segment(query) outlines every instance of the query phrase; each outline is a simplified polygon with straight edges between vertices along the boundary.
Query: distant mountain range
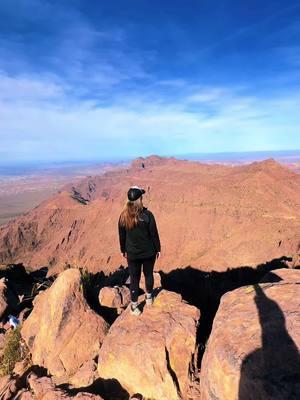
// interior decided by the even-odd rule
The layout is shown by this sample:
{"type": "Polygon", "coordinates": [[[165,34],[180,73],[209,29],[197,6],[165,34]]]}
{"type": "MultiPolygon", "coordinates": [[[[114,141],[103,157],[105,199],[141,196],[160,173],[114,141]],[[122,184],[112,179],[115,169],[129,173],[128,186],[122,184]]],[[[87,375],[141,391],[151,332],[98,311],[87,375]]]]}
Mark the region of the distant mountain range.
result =
{"type": "Polygon", "coordinates": [[[138,185],[145,188],[144,203],[156,216],[162,244],[162,256],[156,267],[166,271],[189,265],[206,270],[223,270],[230,267],[249,265],[253,266],[283,256],[293,257],[295,263],[299,263],[300,239],[300,176],[272,159],[239,166],[218,165],[154,156],[134,160],[129,166],[107,172],[101,176],[89,176],[72,185],[68,184],[30,211],[0,228],[0,263],[20,263],[33,270],[47,265],[52,272],[61,270],[67,265],[82,266],[91,271],[114,272],[124,261],[120,254],[117,231],[118,217],[126,201],[126,193],[130,185],[138,185]]]}
{"type": "Polygon", "coordinates": [[[205,153],[190,153],[182,155],[178,155],[175,157],[181,159],[196,160],[210,162],[233,163],[233,164],[237,163],[239,164],[252,162],[257,161],[262,161],[269,158],[273,158],[277,161],[284,163],[300,163],[300,149],[298,150],[292,150],[270,151],[261,151],[239,152],[234,152],[212,153],[211,154],[205,153]]]}

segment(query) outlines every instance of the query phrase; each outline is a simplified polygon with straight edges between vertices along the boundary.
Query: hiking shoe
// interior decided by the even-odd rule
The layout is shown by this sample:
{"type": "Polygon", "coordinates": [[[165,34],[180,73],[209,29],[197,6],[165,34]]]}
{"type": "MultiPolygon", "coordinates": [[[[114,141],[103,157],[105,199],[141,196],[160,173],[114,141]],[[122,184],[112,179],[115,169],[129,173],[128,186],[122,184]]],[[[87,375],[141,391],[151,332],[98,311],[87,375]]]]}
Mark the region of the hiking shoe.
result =
{"type": "Polygon", "coordinates": [[[141,313],[141,311],[138,306],[136,306],[130,305],[130,312],[132,315],[139,316],[141,313]]]}
{"type": "Polygon", "coordinates": [[[153,303],[153,298],[152,294],[146,294],[145,299],[147,307],[148,306],[152,305],[153,303]]]}

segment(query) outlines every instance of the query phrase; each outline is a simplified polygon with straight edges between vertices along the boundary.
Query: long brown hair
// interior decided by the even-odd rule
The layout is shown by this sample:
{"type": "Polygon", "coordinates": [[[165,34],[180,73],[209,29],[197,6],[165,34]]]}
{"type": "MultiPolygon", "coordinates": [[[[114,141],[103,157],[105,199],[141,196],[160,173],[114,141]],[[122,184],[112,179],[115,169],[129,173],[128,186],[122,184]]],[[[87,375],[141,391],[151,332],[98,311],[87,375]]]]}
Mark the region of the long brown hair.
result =
{"type": "Polygon", "coordinates": [[[126,229],[129,230],[136,226],[138,222],[138,219],[140,214],[143,209],[142,197],[141,197],[134,201],[130,201],[128,200],[120,216],[120,221],[121,225],[125,226],[126,229]]]}

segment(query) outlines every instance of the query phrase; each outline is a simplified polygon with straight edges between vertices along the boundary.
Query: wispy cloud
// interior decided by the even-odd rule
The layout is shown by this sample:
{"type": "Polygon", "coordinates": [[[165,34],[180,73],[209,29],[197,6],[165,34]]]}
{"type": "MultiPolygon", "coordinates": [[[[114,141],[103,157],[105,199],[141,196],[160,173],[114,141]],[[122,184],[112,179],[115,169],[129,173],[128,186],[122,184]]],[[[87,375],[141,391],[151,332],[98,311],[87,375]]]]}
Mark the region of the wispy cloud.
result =
{"type": "Polygon", "coordinates": [[[0,6],[4,21],[0,41],[0,135],[2,160],[42,158],[46,159],[95,158],[145,155],[151,153],[165,154],[193,152],[300,148],[300,117],[298,111],[300,100],[300,88],[294,83],[299,75],[299,46],[286,38],[298,32],[298,26],[285,27],[284,42],[272,46],[273,34],[264,36],[259,55],[267,48],[269,56],[268,63],[252,64],[251,54],[220,51],[225,46],[255,33],[255,27],[263,27],[280,15],[280,10],[268,19],[263,18],[261,22],[247,25],[241,31],[238,25],[219,42],[215,39],[200,46],[191,44],[189,34],[175,23],[170,24],[173,33],[166,38],[144,24],[139,31],[132,21],[116,26],[99,19],[96,24],[78,7],[70,7],[69,2],[53,2],[34,0],[23,2],[3,0],[0,6]],[[274,59],[278,70],[268,67],[274,59]],[[168,50],[172,45],[174,50],[171,58],[168,50]],[[167,43],[162,51],[160,42],[167,43]],[[206,58],[201,57],[205,49],[206,58]]]}
{"type": "Polygon", "coordinates": [[[247,96],[232,88],[206,88],[204,92],[180,96],[164,104],[159,101],[153,101],[154,93],[148,98],[123,93],[119,100],[105,107],[92,100],[72,101],[67,91],[56,83],[20,78],[6,78],[1,75],[2,87],[6,88],[0,95],[0,129],[3,148],[9,150],[14,148],[14,155],[9,156],[30,158],[35,150],[41,157],[71,158],[100,157],[100,154],[112,157],[122,154],[128,156],[148,153],[150,148],[160,154],[197,151],[202,152],[208,151],[278,149],[283,147],[294,148],[300,147],[299,133],[300,119],[297,112],[300,99],[300,93],[288,93],[273,99],[265,99],[247,96]],[[196,106],[191,107],[191,99],[195,99],[196,106]],[[7,94],[16,93],[15,99],[7,94]]]}
{"type": "Polygon", "coordinates": [[[12,102],[12,104],[19,103],[24,104],[28,102],[35,104],[45,100],[54,101],[63,97],[65,90],[61,85],[49,79],[40,79],[36,77],[21,76],[15,77],[11,77],[0,71],[0,97],[2,102],[12,102]]]}

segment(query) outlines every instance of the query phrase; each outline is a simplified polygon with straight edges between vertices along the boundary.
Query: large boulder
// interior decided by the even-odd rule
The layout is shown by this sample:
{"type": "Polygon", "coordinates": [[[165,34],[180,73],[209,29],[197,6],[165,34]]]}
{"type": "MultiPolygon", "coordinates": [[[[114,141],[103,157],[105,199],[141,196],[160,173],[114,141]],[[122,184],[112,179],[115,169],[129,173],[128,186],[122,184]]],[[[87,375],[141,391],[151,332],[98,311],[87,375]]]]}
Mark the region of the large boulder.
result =
{"type": "Polygon", "coordinates": [[[162,290],[155,299],[153,306],[145,306],[141,315],[137,317],[130,314],[129,306],[114,323],[105,339],[99,353],[98,366],[99,377],[106,379],[114,378],[131,394],[139,392],[147,398],[165,400],[174,400],[179,399],[181,394],[185,395],[189,382],[189,373],[193,365],[193,359],[196,343],[196,331],[200,313],[198,309],[184,302],[178,294],[162,290]]]}
{"type": "Polygon", "coordinates": [[[245,287],[229,292],[222,297],[219,309],[215,317],[212,330],[202,362],[201,375],[201,400],[295,400],[300,398],[300,358],[299,354],[300,342],[300,309],[299,305],[300,293],[300,285],[283,280],[277,283],[268,283],[245,287]]]}
{"type": "MultiPolygon", "coordinates": [[[[23,325],[21,332],[32,354],[33,363],[45,367],[56,379],[56,383],[66,383],[71,379],[75,387],[76,383],[72,378],[83,364],[91,360],[97,356],[104,337],[108,330],[108,326],[104,319],[89,308],[83,294],[83,288],[79,269],[68,269],[59,275],[53,285],[35,298],[33,311],[23,325]]],[[[86,383],[90,384],[90,377],[86,383]]],[[[83,384],[81,379],[79,385],[83,384]]]]}

